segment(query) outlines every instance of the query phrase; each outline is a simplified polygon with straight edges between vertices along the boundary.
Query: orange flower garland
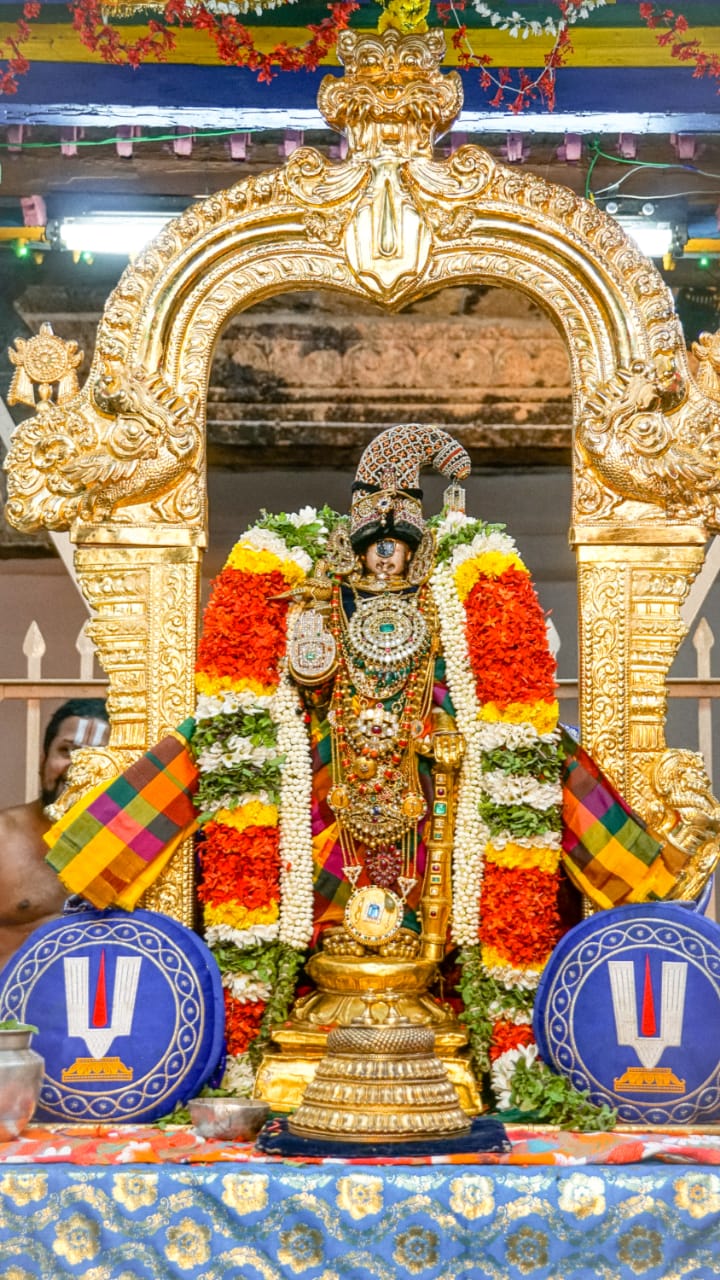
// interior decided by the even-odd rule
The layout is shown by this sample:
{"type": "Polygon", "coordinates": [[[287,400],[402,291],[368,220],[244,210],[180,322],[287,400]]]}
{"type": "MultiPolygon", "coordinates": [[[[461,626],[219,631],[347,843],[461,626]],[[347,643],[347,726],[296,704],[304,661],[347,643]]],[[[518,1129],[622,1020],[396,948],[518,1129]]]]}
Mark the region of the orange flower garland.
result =
{"type": "Polygon", "coordinates": [[[255,573],[243,572],[227,565],[212,585],[212,604],[205,616],[202,636],[198,651],[197,668],[204,678],[202,691],[207,691],[210,682],[218,688],[236,687],[239,681],[252,681],[263,687],[277,685],[279,663],[285,652],[288,599],[277,599],[288,589],[285,577],[278,571],[255,573]]]}
{"type": "Polygon", "coordinates": [[[480,703],[494,702],[500,710],[512,702],[554,701],[555,695],[555,662],[548,649],[544,615],[526,570],[520,571],[513,565],[496,578],[479,578],[465,601],[468,647],[475,676],[477,696],[480,703]],[[476,654],[481,661],[472,661],[476,654]]]}
{"type": "Polygon", "coordinates": [[[197,895],[203,906],[207,941],[216,951],[225,986],[227,1066],[226,1085],[244,1090],[251,1086],[252,1070],[245,1056],[259,1034],[270,1000],[254,998],[269,993],[282,965],[282,945],[277,941],[280,897],[279,814],[271,788],[277,776],[277,730],[272,721],[270,698],[279,687],[279,669],[286,648],[287,586],[304,577],[304,571],[276,535],[252,531],[234,547],[223,570],[214,583],[198,651],[197,680],[201,733],[209,723],[217,754],[207,751],[207,770],[219,775],[220,802],[204,827],[199,854],[201,877],[197,895]],[[222,794],[232,781],[232,763],[236,758],[245,776],[257,775],[256,789],[234,800],[222,794]],[[239,976],[245,984],[246,999],[238,998],[238,986],[228,989],[239,976]]]}
{"type": "Polygon", "coordinates": [[[545,618],[527,571],[511,539],[498,527],[486,526],[459,513],[450,513],[439,522],[439,566],[432,579],[438,605],[451,694],[468,748],[459,792],[453,879],[453,931],[461,947],[461,984],[475,1054],[480,1067],[490,1066],[491,1081],[498,1095],[505,1095],[517,1060],[534,1051],[530,1014],[533,990],[561,931],[559,908],[559,785],[553,765],[557,749],[557,706],[554,683],[555,663],[548,646],[545,618]]]}
{"type": "Polygon", "coordinates": [[[533,1044],[533,1034],[531,1026],[526,1023],[516,1024],[500,1020],[496,1023],[493,1030],[489,1054],[491,1061],[495,1061],[507,1052],[533,1044]]]}
{"type": "Polygon", "coordinates": [[[198,889],[199,901],[217,906],[235,900],[250,909],[266,907],[279,900],[279,833],[276,827],[248,827],[241,831],[216,822],[209,822],[204,829],[204,838],[199,851],[202,880],[198,889]]]}
{"type": "Polygon", "coordinates": [[[558,908],[560,873],[551,874],[536,868],[510,868],[499,866],[488,860],[483,883],[482,910],[479,935],[484,955],[489,951],[502,963],[518,969],[542,969],[560,936],[560,918],[558,908]]]}
{"type": "Polygon", "coordinates": [[[260,1001],[252,1003],[238,1001],[225,989],[224,994],[225,1004],[226,1046],[228,1055],[239,1057],[244,1054],[258,1033],[266,1007],[266,1002],[260,1001]]]}

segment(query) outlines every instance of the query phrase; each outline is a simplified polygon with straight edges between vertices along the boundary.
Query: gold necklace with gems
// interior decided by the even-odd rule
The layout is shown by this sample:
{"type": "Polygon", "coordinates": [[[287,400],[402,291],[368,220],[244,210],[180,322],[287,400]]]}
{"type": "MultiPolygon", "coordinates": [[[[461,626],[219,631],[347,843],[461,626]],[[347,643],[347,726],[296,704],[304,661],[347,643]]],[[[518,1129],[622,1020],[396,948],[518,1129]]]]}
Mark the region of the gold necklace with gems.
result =
{"type": "Polygon", "coordinates": [[[427,809],[420,785],[413,739],[420,736],[431,704],[437,629],[429,592],[425,587],[412,597],[388,593],[358,602],[349,624],[342,606],[340,588],[335,588],[331,609],[331,627],[338,646],[339,663],[329,715],[332,732],[333,785],[327,799],[337,819],[345,875],[354,888],[345,910],[345,926],[350,935],[367,946],[380,945],[395,935],[401,927],[406,899],[416,882],[417,828],[427,809]],[[364,869],[371,884],[358,888],[356,883],[364,869]]]}

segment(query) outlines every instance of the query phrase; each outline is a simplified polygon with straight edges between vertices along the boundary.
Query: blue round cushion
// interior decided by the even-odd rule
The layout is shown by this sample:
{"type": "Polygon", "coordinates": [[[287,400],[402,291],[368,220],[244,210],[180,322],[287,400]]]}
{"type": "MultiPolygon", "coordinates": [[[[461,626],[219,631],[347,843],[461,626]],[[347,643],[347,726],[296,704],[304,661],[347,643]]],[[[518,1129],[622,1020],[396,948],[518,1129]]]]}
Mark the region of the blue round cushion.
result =
{"type": "Polygon", "coordinates": [[[720,927],[713,921],[674,902],[621,907],[603,911],[577,925],[562,938],[543,973],[535,1000],[534,1029],[541,1058],[557,1072],[567,1076],[578,1089],[587,1090],[595,1103],[613,1106],[622,1121],[655,1125],[689,1124],[720,1119],[720,927]]]}
{"type": "Polygon", "coordinates": [[[140,909],[131,912],[87,909],[55,920],[37,929],[14,956],[0,977],[0,1019],[15,1018],[39,1027],[32,1045],[45,1059],[45,1072],[36,1118],[52,1121],[111,1122],[153,1121],[193,1097],[215,1072],[222,1058],[224,1034],[224,999],[218,967],[210,951],[196,934],[165,915],[140,909]]]}

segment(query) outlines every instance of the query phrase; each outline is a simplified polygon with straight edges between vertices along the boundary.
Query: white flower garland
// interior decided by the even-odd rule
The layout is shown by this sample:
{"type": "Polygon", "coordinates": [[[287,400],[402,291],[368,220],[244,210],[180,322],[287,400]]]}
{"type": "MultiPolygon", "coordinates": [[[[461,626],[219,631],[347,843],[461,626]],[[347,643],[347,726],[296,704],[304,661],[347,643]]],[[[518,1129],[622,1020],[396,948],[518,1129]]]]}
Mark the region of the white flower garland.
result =
{"type": "Polygon", "coordinates": [[[233,1095],[251,1097],[254,1086],[255,1073],[246,1052],[238,1057],[228,1057],[221,1087],[230,1091],[233,1095]]]}
{"type": "Polygon", "coordinates": [[[524,1061],[527,1066],[531,1066],[538,1056],[537,1046],[533,1044],[508,1050],[497,1058],[491,1065],[491,1081],[496,1097],[496,1103],[499,1110],[508,1110],[511,1106],[512,1081],[519,1061],[524,1061]]]}
{"type": "Polygon", "coordinates": [[[267,551],[277,556],[279,560],[291,561],[298,565],[306,575],[312,570],[312,560],[308,553],[300,547],[290,548],[282,537],[273,531],[255,526],[240,538],[239,546],[246,547],[259,551],[267,551]]]}
{"type": "Polygon", "coordinates": [[[515,749],[534,746],[539,743],[550,745],[559,740],[559,730],[543,734],[539,734],[533,725],[526,723],[488,722],[481,722],[479,730],[484,752],[489,752],[498,748],[515,749]]]}
{"type": "Polygon", "coordinates": [[[272,991],[270,984],[259,980],[247,973],[238,973],[231,971],[225,971],[222,975],[222,983],[229,991],[232,996],[241,1003],[253,1003],[261,1000],[266,1001],[270,998],[272,991]]]}
{"type": "Polygon", "coordinates": [[[511,36],[524,38],[545,34],[556,36],[562,27],[567,27],[587,18],[597,8],[604,7],[608,0],[582,0],[578,3],[571,2],[559,22],[549,15],[541,21],[527,18],[522,14],[514,10],[509,14],[502,14],[481,0],[471,0],[472,6],[481,17],[489,18],[491,26],[508,31],[511,36]]]}
{"type": "Polygon", "coordinates": [[[277,922],[270,924],[257,924],[247,929],[238,929],[226,924],[210,925],[205,928],[205,941],[209,947],[221,943],[234,943],[241,951],[260,944],[275,941],[278,937],[279,927],[277,922]]]}
{"type": "Polygon", "coordinates": [[[508,774],[500,770],[490,770],[483,773],[483,786],[491,801],[505,805],[524,804],[542,812],[561,804],[562,800],[562,788],[560,782],[540,782],[530,774],[524,775],[508,774]]]}
{"type": "Polygon", "coordinates": [[[253,744],[252,739],[235,734],[222,742],[213,743],[197,756],[197,765],[201,772],[213,772],[220,768],[232,768],[235,764],[246,763],[260,767],[269,761],[278,759],[280,754],[276,748],[253,744]]]}
{"type": "Polygon", "coordinates": [[[224,715],[232,715],[242,711],[245,715],[269,713],[272,695],[260,695],[247,690],[240,692],[225,690],[217,695],[199,694],[196,702],[195,718],[198,722],[224,715]]]}
{"type": "Polygon", "coordinates": [[[507,832],[498,832],[492,836],[491,843],[494,849],[501,851],[509,844],[530,849],[541,848],[558,851],[561,847],[561,834],[552,830],[527,836],[514,835],[507,832]]]}
{"type": "Polygon", "coordinates": [[[273,702],[272,715],[277,727],[278,747],[285,758],[281,776],[280,813],[280,940],[299,950],[304,950],[311,941],[313,929],[313,854],[311,816],[312,790],[312,764],[308,732],[299,695],[284,671],[273,702]]]}
{"type": "Polygon", "coordinates": [[[465,736],[465,749],[458,789],[453,856],[451,928],[453,939],[458,945],[476,945],[478,938],[480,911],[480,893],[483,875],[484,850],[490,834],[479,815],[478,802],[482,789],[482,747],[478,730],[478,704],[466,637],[464,607],[457,594],[451,565],[441,565],[431,575],[430,584],[437,611],[449,690],[455,711],[458,730],[465,736]]]}
{"type": "Polygon", "coordinates": [[[228,793],[208,804],[204,811],[207,815],[212,815],[223,809],[235,810],[251,803],[256,802],[266,805],[270,805],[274,803],[268,792],[262,789],[256,792],[247,792],[238,797],[228,793]]]}

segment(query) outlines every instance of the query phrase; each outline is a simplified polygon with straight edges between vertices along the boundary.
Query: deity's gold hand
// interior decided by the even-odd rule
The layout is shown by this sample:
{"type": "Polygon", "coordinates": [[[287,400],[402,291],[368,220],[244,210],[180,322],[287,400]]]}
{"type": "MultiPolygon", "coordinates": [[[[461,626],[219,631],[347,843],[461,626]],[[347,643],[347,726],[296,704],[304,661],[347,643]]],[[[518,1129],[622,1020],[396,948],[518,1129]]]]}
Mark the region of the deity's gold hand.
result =
{"type": "Polygon", "coordinates": [[[436,763],[451,771],[457,770],[462,760],[465,750],[465,740],[463,735],[458,732],[439,731],[434,733],[432,737],[432,750],[436,763]]]}

